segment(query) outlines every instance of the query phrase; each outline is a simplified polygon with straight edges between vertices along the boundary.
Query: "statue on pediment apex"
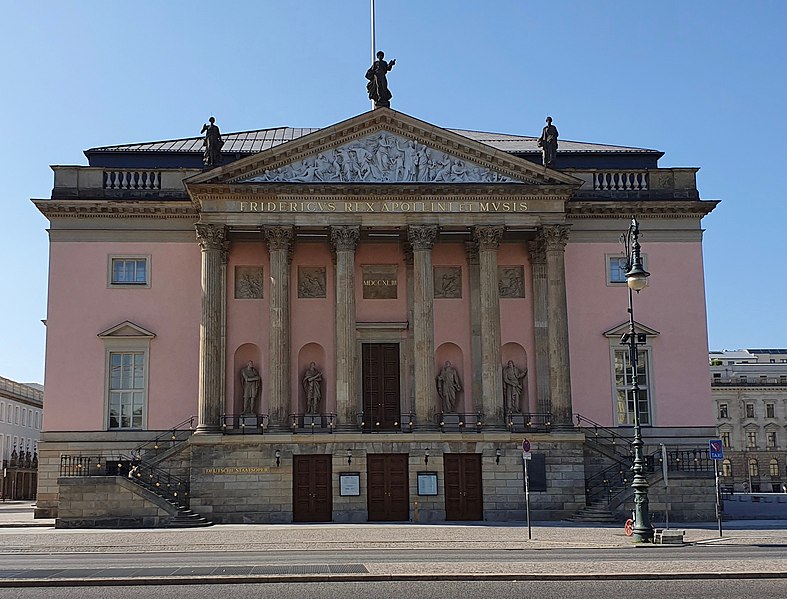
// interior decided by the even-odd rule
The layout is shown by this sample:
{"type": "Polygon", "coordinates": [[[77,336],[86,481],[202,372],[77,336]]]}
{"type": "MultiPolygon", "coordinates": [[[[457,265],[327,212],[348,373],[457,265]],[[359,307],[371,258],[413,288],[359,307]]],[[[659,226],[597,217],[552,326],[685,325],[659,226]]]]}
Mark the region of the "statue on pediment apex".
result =
{"type": "Polygon", "coordinates": [[[387,77],[387,73],[394,67],[396,60],[394,59],[389,62],[384,60],[384,52],[379,51],[376,53],[377,59],[368,70],[365,77],[369,81],[367,88],[369,99],[374,100],[375,104],[375,108],[384,107],[390,107],[390,101],[392,95],[388,88],[387,77]]]}

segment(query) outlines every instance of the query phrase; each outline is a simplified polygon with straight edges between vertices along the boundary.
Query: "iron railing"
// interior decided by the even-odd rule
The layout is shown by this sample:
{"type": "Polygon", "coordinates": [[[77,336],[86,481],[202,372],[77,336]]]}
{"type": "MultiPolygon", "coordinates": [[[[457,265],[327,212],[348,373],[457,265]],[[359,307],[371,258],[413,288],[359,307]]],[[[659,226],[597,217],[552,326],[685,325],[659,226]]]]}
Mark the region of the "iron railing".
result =
{"type": "Polygon", "coordinates": [[[289,419],[290,427],[293,433],[313,433],[324,432],[333,433],[336,425],[336,413],[327,413],[325,414],[290,414],[289,419]]]}
{"type": "Polygon", "coordinates": [[[506,418],[507,427],[509,431],[513,433],[534,432],[549,432],[551,429],[551,413],[509,413],[506,418]]]}
{"type": "Polygon", "coordinates": [[[267,414],[221,414],[221,426],[223,434],[263,434],[267,428],[269,418],[267,414]]]}
{"type": "Polygon", "coordinates": [[[587,440],[601,446],[606,448],[617,456],[619,461],[633,459],[631,444],[633,439],[621,434],[617,431],[599,424],[579,414],[575,414],[578,428],[583,431],[587,440]]]}

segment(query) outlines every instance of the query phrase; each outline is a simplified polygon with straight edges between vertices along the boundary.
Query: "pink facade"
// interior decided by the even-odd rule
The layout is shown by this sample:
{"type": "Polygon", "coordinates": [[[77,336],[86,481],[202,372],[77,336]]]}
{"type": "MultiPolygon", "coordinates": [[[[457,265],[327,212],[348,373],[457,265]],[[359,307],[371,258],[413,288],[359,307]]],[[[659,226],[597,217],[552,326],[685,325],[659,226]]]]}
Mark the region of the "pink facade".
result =
{"type": "Polygon", "coordinates": [[[105,344],[97,335],[125,321],[129,321],[155,334],[150,343],[147,409],[147,428],[164,429],[196,413],[198,381],[200,298],[200,251],[198,245],[189,243],[53,242],[50,247],[49,296],[47,323],[46,409],[44,415],[44,431],[77,431],[106,430],[106,403],[105,344]],[[151,286],[142,288],[110,288],[108,282],[109,258],[114,255],[150,255],[151,286]]]}
{"type": "MultiPolygon", "coordinates": [[[[642,242],[647,269],[652,273],[648,287],[634,297],[634,315],[637,323],[658,331],[659,335],[649,337],[652,424],[662,427],[710,426],[713,421],[706,356],[707,337],[704,286],[691,283],[704,280],[701,243],[642,242]]],[[[568,301],[573,411],[604,425],[615,426],[615,401],[611,378],[612,374],[611,346],[619,347],[616,336],[609,339],[602,334],[627,321],[627,294],[625,286],[606,284],[605,256],[621,255],[622,245],[607,243],[569,243],[566,248],[566,286],[568,301]]],[[[643,221],[642,230],[647,232],[647,221],[643,221]]]]}

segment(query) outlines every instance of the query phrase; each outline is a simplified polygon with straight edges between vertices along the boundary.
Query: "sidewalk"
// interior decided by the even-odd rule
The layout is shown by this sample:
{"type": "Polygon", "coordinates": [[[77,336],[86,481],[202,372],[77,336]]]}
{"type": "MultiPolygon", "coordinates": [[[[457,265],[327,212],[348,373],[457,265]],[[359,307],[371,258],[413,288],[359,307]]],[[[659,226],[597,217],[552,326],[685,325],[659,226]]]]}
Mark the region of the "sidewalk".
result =
{"type": "Polygon", "coordinates": [[[671,524],[671,528],[685,530],[686,547],[633,544],[620,525],[582,525],[566,522],[537,522],[532,525],[532,540],[528,540],[528,527],[522,523],[352,524],[217,525],[209,528],[121,530],[87,529],[55,530],[52,521],[34,521],[31,502],[0,503],[0,552],[7,565],[0,569],[0,587],[27,584],[72,584],[89,579],[90,584],[119,584],[119,580],[142,584],[157,584],[164,578],[183,584],[211,581],[238,582],[388,580],[638,579],[657,578],[787,578],[787,553],[777,548],[787,544],[787,521],[740,521],[724,523],[724,536],[719,538],[716,523],[671,524]],[[227,558],[223,565],[199,566],[197,554],[219,552],[227,558]],[[134,568],[120,568],[109,557],[120,554],[140,556],[134,568]],[[195,562],[166,563],[168,553],[195,554],[195,562]],[[700,548],[728,546],[727,559],[719,560],[717,554],[700,548]],[[81,569],[54,566],[73,562],[72,554],[80,554],[81,569]],[[36,556],[46,556],[47,570],[36,568],[36,556]],[[446,552],[456,552],[456,559],[446,559],[446,552]],[[436,553],[431,560],[424,551],[436,553]]]}

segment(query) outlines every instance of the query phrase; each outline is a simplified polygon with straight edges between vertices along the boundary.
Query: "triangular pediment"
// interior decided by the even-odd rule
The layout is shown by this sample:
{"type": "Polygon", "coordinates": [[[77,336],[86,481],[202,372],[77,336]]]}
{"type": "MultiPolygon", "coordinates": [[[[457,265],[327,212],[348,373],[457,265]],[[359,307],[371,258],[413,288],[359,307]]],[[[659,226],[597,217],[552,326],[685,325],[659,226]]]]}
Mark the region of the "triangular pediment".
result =
{"type": "MultiPolygon", "coordinates": [[[[603,336],[610,338],[617,338],[624,334],[629,332],[630,323],[626,321],[608,330],[603,332],[603,336]]],[[[658,331],[635,321],[634,326],[636,333],[643,333],[650,337],[661,335],[658,331]]]]}
{"type": "Polygon", "coordinates": [[[98,334],[97,336],[102,339],[111,338],[145,338],[150,339],[156,336],[154,333],[144,328],[129,321],[124,321],[98,334]]]}
{"type": "Polygon", "coordinates": [[[389,109],[381,108],[360,115],[351,119],[190,178],[188,184],[256,185],[270,183],[296,183],[347,184],[478,183],[578,186],[581,182],[573,177],[514,156],[482,143],[389,109]]]}

